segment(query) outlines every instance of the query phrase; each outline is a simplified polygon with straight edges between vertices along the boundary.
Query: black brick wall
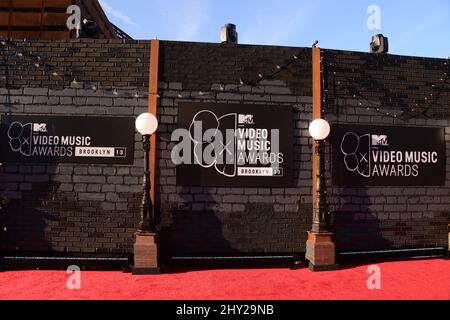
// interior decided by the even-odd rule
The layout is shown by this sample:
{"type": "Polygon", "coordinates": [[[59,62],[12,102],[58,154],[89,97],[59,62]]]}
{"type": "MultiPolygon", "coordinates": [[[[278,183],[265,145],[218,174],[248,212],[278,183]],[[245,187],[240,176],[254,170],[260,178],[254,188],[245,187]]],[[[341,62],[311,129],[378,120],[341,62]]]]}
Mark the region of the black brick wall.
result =
{"type": "Polygon", "coordinates": [[[102,89],[109,89],[113,87],[135,87],[148,88],[150,53],[150,41],[99,40],[82,39],[84,40],[52,41],[35,41],[31,40],[23,41],[1,41],[0,48],[1,53],[0,78],[0,88],[6,88],[6,84],[10,88],[40,88],[61,89],[69,86],[74,79],[87,84],[100,82],[102,89]]]}
{"type": "MultiPolygon", "coordinates": [[[[157,142],[156,203],[161,229],[161,248],[164,254],[220,254],[241,252],[270,253],[304,252],[307,232],[311,223],[312,186],[311,143],[307,128],[312,115],[311,82],[311,49],[263,46],[207,44],[182,42],[161,42],[158,116],[160,123],[157,142]],[[209,188],[176,186],[176,170],[170,159],[171,133],[177,126],[178,104],[186,101],[232,103],[274,104],[293,109],[295,187],[291,188],[209,188]],[[293,54],[299,58],[271,78],[266,77],[292,59],[293,54]],[[260,73],[265,77],[256,84],[260,73]],[[241,78],[245,83],[237,88],[241,78]]],[[[136,135],[136,150],[134,166],[97,166],[4,164],[0,169],[0,194],[10,202],[0,215],[0,247],[2,251],[48,251],[130,253],[139,212],[142,155],[140,137],[136,135]]],[[[150,43],[135,41],[82,40],[55,42],[8,42],[1,46],[0,109],[2,115],[9,114],[137,115],[146,110],[150,43]],[[81,88],[69,88],[74,77],[81,84],[81,88]],[[137,99],[132,95],[136,89],[141,96],[137,99]],[[36,66],[36,56],[42,60],[36,66]],[[98,91],[91,89],[99,83],[98,91]],[[114,87],[120,94],[113,95],[114,87]]],[[[328,97],[325,109],[326,118],[334,123],[386,124],[445,127],[448,152],[450,148],[450,127],[448,119],[449,90],[444,88],[436,99],[436,89],[430,86],[441,78],[445,60],[324,50],[325,83],[328,97]],[[407,117],[395,119],[386,117],[372,109],[367,110],[360,97],[368,99],[390,113],[404,112],[407,117]],[[433,100],[422,100],[428,94],[435,94],[433,100]]],[[[450,190],[448,182],[444,188],[336,188],[328,185],[332,215],[331,220],[338,250],[360,250],[441,246],[446,246],[450,207],[450,190]]]]}
{"type": "MultiPolygon", "coordinates": [[[[139,218],[139,210],[143,169],[143,159],[141,137],[135,134],[135,160],[133,165],[127,166],[52,164],[27,165],[15,163],[4,163],[0,168],[0,197],[7,202],[0,214],[0,249],[4,252],[31,252],[132,253],[133,237],[139,218]]],[[[2,117],[12,114],[43,115],[105,116],[109,117],[138,115],[147,110],[148,98],[148,73],[150,50],[150,42],[124,42],[116,40],[77,41],[32,41],[6,42],[0,45],[0,111],[2,117]],[[71,84],[75,78],[78,84],[71,84]]]]}
{"type": "MultiPolygon", "coordinates": [[[[326,116],[334,124],[344,123],[409,126],[421,126],[445,128],[448,158],[450,154],[450,124],[449,120],[450,84],[447,78],[450,68],[450,60],[401,56],[335,51],[323,51],[327,93],[326,116]]],[[[447,158],[447,182],[444,187],[400,187],[382,188],[378,187],[340,188],[330,188],[333,229],[338,250],[346,251],[361,250],[437,247],[448,247],[447,227],[450,219],[450,192],[448,178],[450,163],[447,158]]]]}

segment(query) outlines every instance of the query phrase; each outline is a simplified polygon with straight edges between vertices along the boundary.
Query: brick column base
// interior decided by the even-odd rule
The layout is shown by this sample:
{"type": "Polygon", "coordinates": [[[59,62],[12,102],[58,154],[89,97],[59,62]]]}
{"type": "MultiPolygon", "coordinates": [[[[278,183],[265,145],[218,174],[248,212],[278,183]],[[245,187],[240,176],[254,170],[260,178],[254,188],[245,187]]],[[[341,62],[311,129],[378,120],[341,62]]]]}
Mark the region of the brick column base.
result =
{"type": "MultiPolygon", "coordinates": [[[[450,223],[448,226],[448,247],[447,249],[449,253],[450,251],[450,223]]],[[[447,254],[447,258],[449,255],[450,254],[447,254]]]]}
{"type": "Polygon", "coordinates": [[[335,246],[331,239],[333,233],[320,233],[308,232],[308,238],[306,247],[306,258],[309,262],[309,269],[314,272],[319,271],[328,271],[337,270],[338,266],[335,262],[335,246]]]}
{"type": "Polygon", "coordinates": [[[158,251],[155,233],[135,233],[136,239],[134,246],[134,265],[132,269],[132,275],[143,275],[158,274],[160,273],[160,269],[158,265],[158,251]]]}

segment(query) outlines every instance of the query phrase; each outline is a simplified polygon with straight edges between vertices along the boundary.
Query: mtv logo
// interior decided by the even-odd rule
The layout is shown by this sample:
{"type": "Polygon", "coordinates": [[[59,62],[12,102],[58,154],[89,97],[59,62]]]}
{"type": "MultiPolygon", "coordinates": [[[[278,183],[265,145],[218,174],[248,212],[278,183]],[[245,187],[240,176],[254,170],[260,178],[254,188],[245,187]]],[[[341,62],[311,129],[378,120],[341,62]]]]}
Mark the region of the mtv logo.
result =
{"type": "Polygon", "coordinates": [[[388,142],[388,138],[387,135],[372,135],[372,146],[389,146],[388,142]]]}
{"type": "Polygon", "coordinates": [[[254,116],[252,115],[247,115],[239,114],[239,118],[238,120],[239,124],[245,124],[250,125],[254,124],[254,116]]]}
{"type": "Polygon", "coordinates": [[[33,132],[39,132],[46,133],[47,131],[47,124],[43,123],[43,124],[34,123],[33,126],[33,132]]]}

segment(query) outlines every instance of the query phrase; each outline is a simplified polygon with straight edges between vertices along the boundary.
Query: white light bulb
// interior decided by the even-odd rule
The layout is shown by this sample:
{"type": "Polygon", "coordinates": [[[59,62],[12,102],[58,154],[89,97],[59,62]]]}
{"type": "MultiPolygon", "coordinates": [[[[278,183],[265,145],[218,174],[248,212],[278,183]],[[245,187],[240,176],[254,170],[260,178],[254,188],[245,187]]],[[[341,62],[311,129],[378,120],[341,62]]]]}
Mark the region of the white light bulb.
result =
{"type": "Polygon", "coordinates": [[[149,113],[144,113],[137,117],[135,124],[136,126],[136,130],[142,135],[151,135],[156,132],[158,125],[158,121],[154,115],[149,113]]]}
{"type": "Polygon", "coordinates": [[[316,119],[310,124],[309,128],[309,132],[313,139],[317,141],[325,140],[329,135],[331,130],[329,123],[325,120],[321,119],[316,119]]]}

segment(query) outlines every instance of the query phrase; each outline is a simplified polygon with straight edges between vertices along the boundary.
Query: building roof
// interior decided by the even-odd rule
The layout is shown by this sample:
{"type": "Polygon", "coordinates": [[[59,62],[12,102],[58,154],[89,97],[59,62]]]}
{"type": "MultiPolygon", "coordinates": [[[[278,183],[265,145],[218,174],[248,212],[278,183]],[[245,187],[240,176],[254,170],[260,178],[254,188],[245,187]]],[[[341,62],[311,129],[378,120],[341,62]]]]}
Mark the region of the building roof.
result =
{"type": "Polygon", "coordinates": [[[69,30],[67,24],[70,14],[66,13],[68,7],[72,5],[79,5],[81,13],[81,23],[82,27],[78,37],[85,38],[116,39],[130,39],[132,38],[109,21],[98,0],[0,0],[0,37],[14,39],[68,39],[77,37],[75,30],[69,30]]]}

